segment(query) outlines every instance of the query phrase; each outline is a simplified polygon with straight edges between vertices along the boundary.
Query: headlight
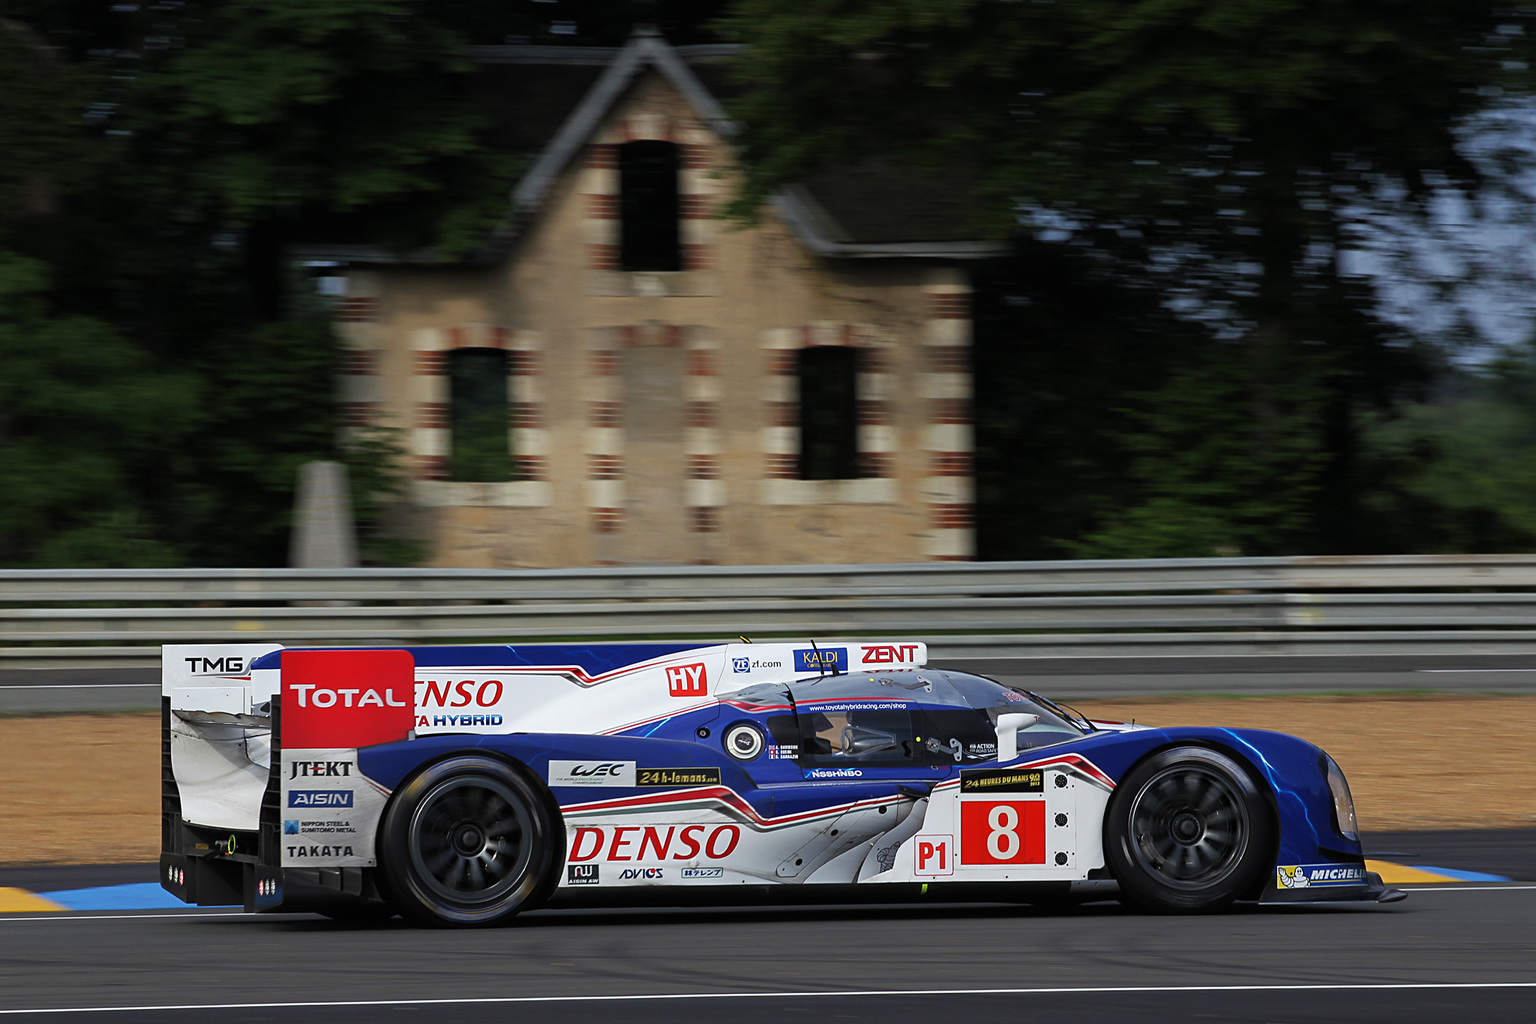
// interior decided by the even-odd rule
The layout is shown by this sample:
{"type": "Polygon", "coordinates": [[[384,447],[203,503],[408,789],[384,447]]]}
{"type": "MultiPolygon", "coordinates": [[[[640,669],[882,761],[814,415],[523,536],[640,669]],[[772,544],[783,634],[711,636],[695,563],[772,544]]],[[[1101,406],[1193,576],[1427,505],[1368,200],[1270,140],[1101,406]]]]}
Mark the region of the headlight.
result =
{"type": "Polygon", "coordinates": [[[1325,776],[1332,795],[1333,805],[1333,824],[1336,831],[1346,839],[1358,841],[1358,829],[1352,796],[1343,772],[1330,756],[1323,754],[1320,760],[1319,767],[1325,776]]]}

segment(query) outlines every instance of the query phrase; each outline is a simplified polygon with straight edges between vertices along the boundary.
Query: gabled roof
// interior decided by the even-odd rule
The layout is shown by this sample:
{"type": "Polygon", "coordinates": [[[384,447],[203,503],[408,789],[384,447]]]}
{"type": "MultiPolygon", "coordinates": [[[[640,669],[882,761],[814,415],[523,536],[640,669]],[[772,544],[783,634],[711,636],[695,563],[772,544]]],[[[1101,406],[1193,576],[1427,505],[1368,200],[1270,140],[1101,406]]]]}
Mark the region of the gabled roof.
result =
{"type": "MultiPolygon", "coordinates": [[[[557,178],[572,164],[631,85],[648,70],[660,74],[687,100],[701,120],[724,139],[737,131],[717,96],[701,79],[700,71],[720,89],[729,83],[719,68],[742,48],[734,45],[671,46],[656,30],[642,28],[621,48],[529,46],[472,46],[470,55],[482,69],[481,97],[497,118],[500,143],[535,154],[531,164],[512,192],[509,212],[484,245],[466,262],[486,262],[504,253],[540,209],[557,178]]],[[[947,182],[926,183],[910,170],[874,163],[826,172],[774,194],[771,202],[805,246],[821,256],[974,259],[1005,253],[1005,243],[968,237],[976,209],[970,195],[947,182]]],[[[313,243],[294,248],[301,258],[367,264],[445,265],[454,262],[432,248],[401,253],[374,246],[313,243]]]]}

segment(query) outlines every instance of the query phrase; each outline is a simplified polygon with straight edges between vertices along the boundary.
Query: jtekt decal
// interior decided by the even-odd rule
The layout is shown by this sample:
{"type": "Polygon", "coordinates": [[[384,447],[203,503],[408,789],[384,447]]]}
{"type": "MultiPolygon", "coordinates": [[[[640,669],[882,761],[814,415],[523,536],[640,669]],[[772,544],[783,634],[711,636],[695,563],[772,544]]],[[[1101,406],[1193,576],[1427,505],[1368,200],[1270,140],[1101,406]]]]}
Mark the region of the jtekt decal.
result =
{"type": "Polygon", "coordinates": [[[316,777],[350,777],[350,769],[354,764],[346,761],[296,761],[291,764],[291,770],[290,779],[316,777]]]}

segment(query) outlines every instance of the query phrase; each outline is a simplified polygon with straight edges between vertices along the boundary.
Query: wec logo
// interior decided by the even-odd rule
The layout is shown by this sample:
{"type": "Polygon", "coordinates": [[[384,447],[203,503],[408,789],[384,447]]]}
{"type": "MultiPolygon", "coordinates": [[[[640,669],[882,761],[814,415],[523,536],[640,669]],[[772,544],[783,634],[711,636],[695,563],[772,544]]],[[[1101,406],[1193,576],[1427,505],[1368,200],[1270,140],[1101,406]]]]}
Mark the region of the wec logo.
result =
{"type": "Polygon", "coordinates": [[[701,663],[687,665],[666,667],[666,673],[671,697],[697,697],[707,696],[707,678],[706,665],[701,663]]]}
{"type": "Polygon", "coordinates": [[[632,788],[636,786],[636,763],[632,761],[570,760],[552,760],[549,765],[548,779],[551,786],[576,787],[580,788],[597,787],[632,788]]]}

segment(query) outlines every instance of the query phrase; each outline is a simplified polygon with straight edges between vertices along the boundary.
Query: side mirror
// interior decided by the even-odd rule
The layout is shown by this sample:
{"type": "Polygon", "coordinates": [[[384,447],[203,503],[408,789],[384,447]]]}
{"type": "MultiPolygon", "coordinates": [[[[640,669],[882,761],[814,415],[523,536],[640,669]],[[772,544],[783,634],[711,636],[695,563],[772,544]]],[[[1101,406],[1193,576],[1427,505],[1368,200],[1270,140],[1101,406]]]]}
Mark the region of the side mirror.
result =
{"type": "Polygon", "coordinates": [[[1021,729],[1026,729],[1039,722],[1039,715],[1023,713],[1007,713],[999,716],[996,723],[997,745],[997,761],[1002,762],[1014,759],[1017,755],[1017,732],[1021,729]]]}

